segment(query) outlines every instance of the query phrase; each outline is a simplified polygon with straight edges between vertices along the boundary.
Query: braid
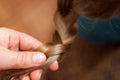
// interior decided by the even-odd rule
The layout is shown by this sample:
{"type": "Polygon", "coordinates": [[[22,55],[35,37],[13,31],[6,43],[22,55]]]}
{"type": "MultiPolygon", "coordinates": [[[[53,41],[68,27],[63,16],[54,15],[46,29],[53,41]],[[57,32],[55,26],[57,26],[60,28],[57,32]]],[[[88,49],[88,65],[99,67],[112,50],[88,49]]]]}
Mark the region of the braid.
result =
{"type": "Polygon", "coordinates": [[[28,74],[34,70],[39,69],[41,68],[44,69],[50,64],[54,61],[62,58],[60,57],[65,54],[65,52],[69,50],[70,49],[70,45],[71,45],[76,35],[76,31],[75,28],[73,28],[72,24],[74,23],[75,19],[70,19],[72,20],[68,23],[70,24],[65,24],[63,21],[62,16],[59,14],[62,14],[57,11],[55,14],[54,20],[56,25],[56,31],[53,37],[53,43],[50,43],[44,44],[38,48],[37,47],[37,51],[39,51],[45,53],[48,58],[45,64],[44,64],[40,66],[30,68],[24,69],[13,69],[0,71],[0,80],[15,80],[19,78],[19,76],[23,75],[27,75],[25,74],[30,75],[28,74]]]}

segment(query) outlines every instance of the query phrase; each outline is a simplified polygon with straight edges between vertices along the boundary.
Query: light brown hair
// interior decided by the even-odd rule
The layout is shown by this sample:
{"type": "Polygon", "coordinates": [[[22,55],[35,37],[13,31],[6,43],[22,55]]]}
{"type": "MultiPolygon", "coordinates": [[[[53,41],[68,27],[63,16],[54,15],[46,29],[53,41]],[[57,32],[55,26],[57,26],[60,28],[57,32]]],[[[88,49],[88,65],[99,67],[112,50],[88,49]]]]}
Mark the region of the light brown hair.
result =
{"type": "Polygon", "coordinates": [[[41,46],[36,50],[40,51],[46,53],[46,54],[48,58],[47,62],[44,65],[27,69],[11,70],[5,70],[0,72],[0,76],[1,80],[10,80],[12,77],[12,80],[16,79],[17,78],[21,75],[28,74],[32,71],[39,68],[43,68],[49,65],[50,63],[59,58],[61,58],[61,55],[65,54],[65,52],[69,50],[72,43],[76,35],[76,31],[77,32],[73,26],[73,25],[79,16],[85,16],[93,18],[102,19],[107,18],[111,18],[111,17],[119,14],[120,10],[120,4],[119,0],[58,0],[58,10],[55,14],[55,16],[54,20],[56,25],[56,31],[53,37],[53,43],[48,43],[41,46]]]}

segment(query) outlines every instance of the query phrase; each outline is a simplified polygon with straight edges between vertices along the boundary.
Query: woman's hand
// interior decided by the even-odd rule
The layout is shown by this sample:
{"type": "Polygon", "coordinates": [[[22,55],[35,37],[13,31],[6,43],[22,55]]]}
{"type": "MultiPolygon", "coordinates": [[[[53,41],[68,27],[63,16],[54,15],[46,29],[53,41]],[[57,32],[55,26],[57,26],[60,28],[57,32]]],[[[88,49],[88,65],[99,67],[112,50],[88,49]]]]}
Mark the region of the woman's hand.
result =
{"type": "MultiPolygon", "coordinates": [[[[45,57],[44,53],[38,52],[33,52],[33,50],[34,50],[42,44],[42,43],[30,36],[24,33],[23,33],[13,30],[5,28],[0,28],[0,70],[13,69],[26,68],[35,66],[40,65],[42,65],[46,60],[46,55],[45,57]]],[[[29,77],[28,75],[21,78],[21,80],[39,80],[41,76],[42,70],[38,69],[40,70],[33,71],[30,75],[29,77]]],[[[58,64],[56,60],[55,62],[50,65],[49,68],[52,70],[57,70],[58,68],[58,64]]]]}

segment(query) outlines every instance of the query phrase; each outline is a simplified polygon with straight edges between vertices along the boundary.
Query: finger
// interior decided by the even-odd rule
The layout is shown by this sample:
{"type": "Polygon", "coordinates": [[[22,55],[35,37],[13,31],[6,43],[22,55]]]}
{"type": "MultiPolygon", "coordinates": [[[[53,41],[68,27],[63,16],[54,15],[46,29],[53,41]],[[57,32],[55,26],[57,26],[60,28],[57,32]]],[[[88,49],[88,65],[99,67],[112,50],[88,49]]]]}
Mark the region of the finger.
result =
{"type": "Polygon", "coordinates": [[[8,49],[16,51],[20,50],[19,49],[19,38],[18,34],[14,34],[16,33],[9,35],[9,40],[8,49]]]}
{"type": "Polygon", "coordinates": [[[42,74],[42,70],[37,70],[35,71],[34,71],[30,74],[31,80],[40,80],[42,74]]]}
{"type": "Polygon", "coordinates": [[[40,42],[36,39],[35,39],[32,37],[24,33],[19,33],[19,48],[22,50],[34,50],[39,47],[42,43],[40,42]]]}
{"type": "Polygon", "coordinates": [[[58,70],[59,66],[57,61],[54,61],[51,65],[50,63],[49,69],[53,71],[54,71],[58,70]]]}
{"type": "Polygon", "coordinates": [[[36,66],[41,65],[46,61],[46,57],[43,53],[37,52],[26,52],[28,51],[22,52],[18,52],[7,50],[3,48],[4,49],[0,48],[1,49],[0,52],[0,61],[1,65],[0,63],[0,69],[11,69],[26,68],[36,66]]]}
{"type": "Polygon", "coordinates": [[[14,32],[10,35],[9,36],[9,40],[8,49],[18,51],[19,49],[22,50],[34,50],[42,44],[37,40],[30,36],[24,33],[16,32],[19,34],[15,34],[15,32],[14,32]]]}
{"type": "Polygon", "coordinates": [[[19,68],[26,68],[36,66],[41,65],[46,61],[46,57],[43,53],[37,52],[22,52],[17,55],[17,59],[15,60],[18,60],[14,62],[17,63],[12,67],[19,68]]]}
{"type": "Polygon", "coordinates": [[[0,41],[0,45],[10,49],[13,50],[19,50],[17,49],[26,50],[32,50],[36,49],[40,44],[41,46],[41,42],[40,42],[36,39],[24,33],[16,31],[11,29],[5,28],[0,28],[0,34],[1,32],[0,38],[1,36],[0,41]]]}
{"type": "Polygon", "coordinates": [[[30,79],[29,75],[23,75],[18,78],[21,80],[30,80],[30,79]]]}

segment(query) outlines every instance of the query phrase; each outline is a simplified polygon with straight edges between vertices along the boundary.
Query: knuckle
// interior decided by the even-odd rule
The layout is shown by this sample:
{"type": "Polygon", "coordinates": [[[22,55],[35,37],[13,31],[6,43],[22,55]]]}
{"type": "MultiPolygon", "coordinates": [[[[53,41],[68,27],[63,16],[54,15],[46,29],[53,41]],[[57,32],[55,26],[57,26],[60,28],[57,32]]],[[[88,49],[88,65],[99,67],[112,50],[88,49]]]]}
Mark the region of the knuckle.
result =
{"type": "Polygon", "coordinates": [[[22,68],[26,68],[27,64],[28,66],[26,59],[26,54],[22,53],[24,54],[18,54],[17,61],[17,66],[22,68]]]}

